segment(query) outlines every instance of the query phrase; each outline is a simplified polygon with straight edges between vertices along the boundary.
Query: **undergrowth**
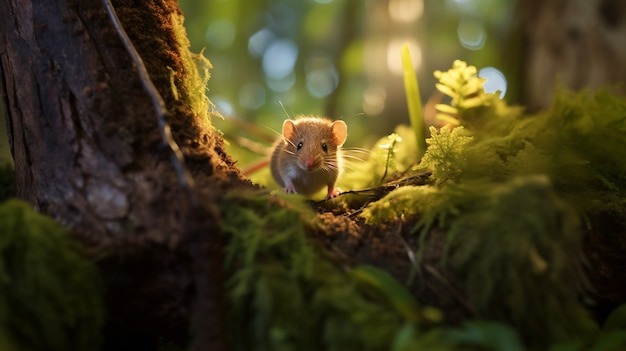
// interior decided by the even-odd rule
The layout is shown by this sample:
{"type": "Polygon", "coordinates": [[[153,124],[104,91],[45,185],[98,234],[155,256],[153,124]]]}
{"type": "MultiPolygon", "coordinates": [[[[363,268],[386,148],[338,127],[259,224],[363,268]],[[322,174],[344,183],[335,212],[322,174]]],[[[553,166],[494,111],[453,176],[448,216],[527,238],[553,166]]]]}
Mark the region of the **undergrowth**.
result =
{"type": "Polygon", "coordinates": [[[403,320],[398,313],[357,293],[355,282],[347,279],[346,275],[320,254],[307,238],[306,230],[319,230],[321,225],[314,220],[315,216],[300,200],[295,201],[289,197],[274,197],[255,193],[247,195],[231,195],[223,205],[224,231],[229,237],[226,262],[228,269],[232,274],[229,284],[231,309],[231,341],[237,350],[375,350],[389,345],[395,331],[403,320]]]}
{"type": "Polygon", "coordinates": [[[362,169],[347,172],[342,181],[355,188],[379,185],[390,179],[432,172],[428,186],[402,186],[364,208],[359,216],[372,225],[413,218],[418,222],[411,230],[421,243],[417,258],[443,238],[444,245],[440,263],[463,288],[473,317],[455,326],[446,324],[445,312],[422,305],[385,272],[373,267],[339,267],[331,263],[330,254],[311,240],[310,235],[325,230],[298,197],[251,194],[231,195],[222,205],[224,231],[229,238],[227,268],[231,275],[229,284],[231,311],[229,328],[235,349],[278,350],[535,350],[569,351],[626,349],[626,322],[626,309],[617,309],[602,327],[590,316],[587,293],[591,287],[584,273],[583,237],[599,223],[593,221],[600,215],[612,215],[618,225],[610,236],[625,233],[626,153],[616,151],[626,148],[626,100],[603,91],[558,92],[550,110],[534,115],[525,114],[522,107],[510,106],[495,94],[485,94],[475,68],[457,60],[449,71],[434,73],[439,80],[438,89],[450,97],[450,102],[436,107],[447,126],[440,129],[431,128],[424,157],[418,162],[415,134],[409,127],[399,126],[393,134],[378,141],[362,169]]]}
{"type": "MultiPolygon", "coordinates": [[[[551,109],[536,115],[525,115],[521,108],[508,105],[495,94],[487,94],[482,90],[483,79],[477,77],[475,68],[457,60],[449,72],[434,72],[440,81],[436,88],[451,97],[450,104],[438,104],[439,117],[449,124],[439,130],[431,127],[426,154],[413,171],[432,170],[431,186],[401,188],[368,206],[362,213],[367,222],[376,223],[413,216],[421,217],[413,231],[420,236],[423,251],[430,245],[432,229],[437,228],[445,233],[445,251],[442,261],[466,286],[466,293],[477,316],[503,321],[515,327],[532,349],[546,349],[549,345],[572,342],[574,350],[586,349],[598,335],[597,328],[581,298],[589,287],[583,272],[583,234],[599,224],[589,218],[612,216],[621,224],[611,235],[621,235],[626,227],[626,178],[626,153],[615,151],[626,149],[626,100],[605,91],[558,91],[551,109]]],[[[613,348],[626,347],[622,338],[613,348]]],[[[410,143],[398,147],[411,148],[410,143]]]]}
{"type": "Polygon", "coordinates": [[[459,350],[522,350],[521,343],[515,331],[503,324],[486,321],[470,321],[459,327],[444,326],[442,313],[434,308],[420,305],[406,289],[385,272],[372,266],[362,266],[343,269],[333,264],[325,250],[312,242],[307,233],[323,230],[314,213],[297,198],[290,196],[274,196],[267,194],[252,193],[248,194],[231,194],[222,205],[224,224],[223,228],[229,240],[226,265],[231,277],[228,283],[230,311],[229,320],[230,341],[235,350],[392,350],[397,351],[422,349],[448,351],[459,350]],[[508,336],[504,339],[490,336],[492,330],[508,336]]]}

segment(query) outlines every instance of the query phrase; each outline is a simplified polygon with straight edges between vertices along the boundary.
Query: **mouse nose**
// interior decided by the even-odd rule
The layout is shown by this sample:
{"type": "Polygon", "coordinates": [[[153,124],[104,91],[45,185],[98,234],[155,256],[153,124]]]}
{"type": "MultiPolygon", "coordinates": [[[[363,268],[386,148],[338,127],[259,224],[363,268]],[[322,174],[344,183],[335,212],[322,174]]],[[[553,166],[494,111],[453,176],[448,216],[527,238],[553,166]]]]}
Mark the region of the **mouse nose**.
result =
{"type": "Polygon", "coordinates": [[[310,170],[314,167],[315,163],[315,160],[312,158],[307,158],[304,163],[306,168],[309,170],[310,170]]]}

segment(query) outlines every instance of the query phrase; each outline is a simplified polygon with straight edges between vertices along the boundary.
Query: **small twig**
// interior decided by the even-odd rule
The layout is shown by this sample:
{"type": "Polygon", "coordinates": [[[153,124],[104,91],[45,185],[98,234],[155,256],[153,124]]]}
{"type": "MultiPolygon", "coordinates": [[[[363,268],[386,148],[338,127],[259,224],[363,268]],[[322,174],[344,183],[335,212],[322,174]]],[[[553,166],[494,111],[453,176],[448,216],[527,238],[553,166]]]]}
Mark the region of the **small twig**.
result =
{"type": "Polygon", "coordinates": [[[195,193],[191,190],[194,185],[194,181],[189,171],[184,164],[184,157],[178,145],[173,139],[169,125],[167,121],[169,114],[163,99],[154,85],[144,64],[139,54],[129,38],[120,21],[110,0],[103,0],[105,7],[115,29],[137,69],[140,80],[144,88],[150,97],[155,110],[159,129],[163,142],[170,153],[172,163],[177,174],[180,184],[192,195],[190,200],[194,201],[195,197],[195,193]]]}
{"type": "Polygon", "coordinates": [[[272,148],[265,145],[261,143],[256,142],[248,138],[242,137],[233,137],[239,146],[246,149],[259,155],[266,156],[271,155],[272,148]]]}
{"type": "MultiPolygon", "coordinates": [[[[425,185],[428,178],[431,174],[431,172],[426,172],[421,174],[411,176],[377,186],[373,187],[365,188],[358,190],[351,190],[343,192],[338,196],[354,195],[371,196],[375,201],[383,197],[391,191],[399,187],[409,185],[425,185]]],[[[333,201],[328,199],[327,200],[323,200],[316,202],[319,204],[333,201]]]]}
{"type": "Polygon", "coordinates": [[[398,228],[396,234],[399,238],[404,247],[407,252],[407,256],[411,264],[411,269],[405,283],[408,286],[412,284],[413,280],[419,269],[419,265],[415,256],[415,254],[402,235],[402,226],[403,222],[399,220],[398,224],[398,228]]]}

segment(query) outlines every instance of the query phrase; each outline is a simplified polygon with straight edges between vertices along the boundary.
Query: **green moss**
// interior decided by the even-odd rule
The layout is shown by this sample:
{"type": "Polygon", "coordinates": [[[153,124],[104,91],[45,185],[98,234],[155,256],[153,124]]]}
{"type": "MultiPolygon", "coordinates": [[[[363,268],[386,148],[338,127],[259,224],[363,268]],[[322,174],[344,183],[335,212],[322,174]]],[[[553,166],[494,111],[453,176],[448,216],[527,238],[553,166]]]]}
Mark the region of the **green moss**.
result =
{"type": "MultiPolygon", "coordinates": [[[[428,140],[430,146],[420,166],[433,169],[433,177],[438,184],[446,182],[460,182],[483,178],[497,182],[521,175],[539,174],[548,176],[555,187],[558,194],[585,214],[626,214],[626,153],[616,151],[626,149],[626,99],[601,91],[584,91],[577,93],[558,91],[551,109],[535,116],[520,116],[502,101],[490,101],[488,105],[466,110],[459,115],[461,121],[470,120],[462,131],[443,129],[428,140]]],[[[626,221],[621,224],[626,229],[626,221]]]]}
{"type": "MultiPolygon", "coordinates": [[[[622,216],[626,213],[626,154],[620,150],[626,150],[626,98],[613,95],[603,91],[584,91],[577,93],[559,90],[550,110],[538,116],[537,127],[528,133],[538,149],[551,156],[552,165],[547,170],[560,192],[569,201],[585,213],[613,213],[622,216]]],[[[626,223],[622,222],[622,229],[626,229],[626,223]]]]}
{"type": "Polygon", "coordinates": [[[370,300],[358,291],[355,282],[349,279],[341,269],[333,265],[307,238],[307,231],[320,229],[314,215],[299,197],[287,196],[278,197],[255,193],[246,195],[230,195],[222,206],[225,230],[230,240],[227,250],[227,266],[231,276],[229,287],[231,301],[231,339],[236,349],[245,350],[375,350],[388,345],[402,318],[396,313],[370,300]]]}
{"type": "Polygon", "coordinates": [[[210,77],[209,71],[212,67],[210,61],[203,56],[202,52],[198,54],[194,54],[189,50],[190,44],[184,25],[184,18],[182,14],[174,13],[171,16],[174,34],[181,48],[180,55],[184,68],[185,79],[180,82],[180,86],[176,86],[175,80],[172,76],[170,80],[173,93],[176,99],[184,98],[196,116],[200,116],[205,122],[210,123],[211,114],[220,115],[214,110],[214,106],[208,98],[206,94],[208,81],[210,77]]]}
{"type": "Polygon", "coordinates": [[[365,208],[361,214],[368,224],[379,224],[387,221],[404,219],[403,218],[423,213],[433,207],[433,202],[438,202],[439,193],[436,188],[428,186],[404,186],[393,191],[380,200],[372,203],[365,208]]]}
{"type": "Polygon", "coordinates": [[[102,289],[97,271],[94,265],[82,256],[78,245],[69,239],[67,232],[52,219],[37,213],[25,203],[17,200],[10,200],[0,206],[0,335],[8,336],[18,350],[94,350],[99,347],[100,331],[103,321],[102,289]]]}
{"type": "Polygon", "coordinates": [[[443,351],[464,350],[521,350],[510,345],[519,345],[517,333],[500,322],[487,322],[479,325],[470,324],[457,329],[443,326],[441,312],[431,307],[421,306],[405,288],[384,271],[370,266],[351,268],[336,266],[329,257],[329,253],[312,242],[311,233],[322,229],[315,216],[299,196],[271,196],[264,193],[230,194],[222,204],[223,229],[228,237],[226,267],[230,277],[227,287],[229,299],[229,329],[231,344],[235,350],[439,350],[443,351]],[[508,331],[504,338],[496,341],[486,335],[475,335],[486,330],[508,331]]]}
{"type": "MultiPolygon", "coordinates": [[[[465,282],[467,294],[479,317],[505,321],[521,330],[531,345],[547,345],[554,341],[583,338],[594,330],[594,325],[578,299],[583,290],[585,281],[582,268],[582,235],[579,220],[573,208],[557,196],[547,177],[543,176],[528,176],[514,179],[499,185],[486,182],[473,182],[442,189],[443,197],[438,215],[453,217],[442,225],[447,237],[447,263],[456,276],[465,282]],[[450,204],[455,204],[456,215],[449,213],[450,204]]],[[[429,227],[425,227],[421,235],[426,235],[429,227]]],[[[423,221],[435,222],[426,216],[423,221]]]]}
{"type": "Polygon", "coordinates": [[[579,299],[584,290],[585,278],[583,274],[582,234],[579,218],[571,205],[561,199],[546,176],[524,176],[499,184],[487,180],[449,184],[443,188],[425,187],[403,187],[392,192],[383,199],[368,206],[362,213],[369,222],[386,221],[416,214],[422,217],[415,230],[421,231],[422,251],[430,245],[430,230],[436,226],[445,233],[444,263],[457,281],[462,282],[476,317],[505,322],[518,329],[529,344],[540,349],[556,341],[569,340],[580,340],[593,334],[596,328],[579,299]]]}

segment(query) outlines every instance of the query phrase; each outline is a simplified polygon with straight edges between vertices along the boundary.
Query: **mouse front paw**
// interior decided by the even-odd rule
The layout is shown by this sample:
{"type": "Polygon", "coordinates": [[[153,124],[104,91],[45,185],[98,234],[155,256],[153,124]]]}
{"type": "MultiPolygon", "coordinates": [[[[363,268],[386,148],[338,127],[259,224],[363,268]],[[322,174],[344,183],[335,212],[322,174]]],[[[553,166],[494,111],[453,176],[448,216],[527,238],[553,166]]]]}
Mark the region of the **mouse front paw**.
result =
{"type": "Polygon", "coordinates": [[[326,199],[330,199],[336,197],[342,193],[343,191],[339,188],[330,187],[327,194],[326,199]]]}
{"type": "Polygon", "coordinates": [[[295,194],[296,192],[295,188],[292,181],[287,181],[284,188],[283,189],[284,192],[290,194],[295,194]]]}

